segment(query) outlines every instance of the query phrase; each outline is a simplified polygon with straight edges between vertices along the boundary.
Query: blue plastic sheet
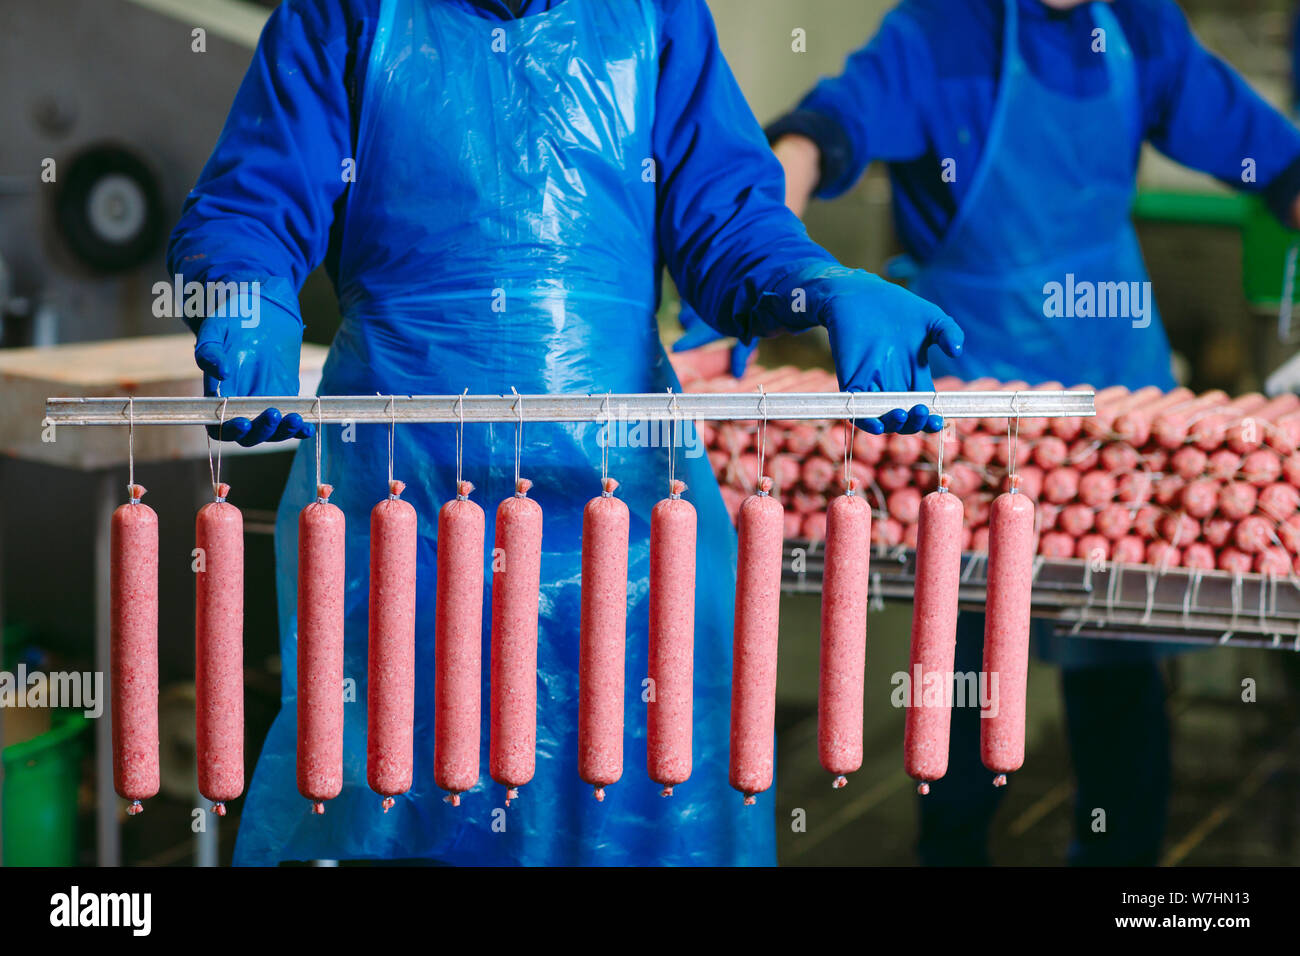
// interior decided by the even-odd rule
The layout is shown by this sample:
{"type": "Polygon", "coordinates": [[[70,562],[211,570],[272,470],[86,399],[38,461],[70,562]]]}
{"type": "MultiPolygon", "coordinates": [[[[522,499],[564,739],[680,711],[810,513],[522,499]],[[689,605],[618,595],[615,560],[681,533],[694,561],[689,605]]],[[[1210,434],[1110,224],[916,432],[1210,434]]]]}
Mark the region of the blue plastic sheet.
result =
{"type": "MultiPolygon", "coordinates": [[[[482,21],[454,4],[399,1],[383,4],[362,99],[356,181],[348,194],[338,272],[344,319],[326,365],[320,395],[355,394],[646,392],[678,387],[653,324],[656,192],[641,179],[641,158],[652,155],[650,124],[658,72],[652,0],[618,4],[559,3],[544,14],[490,25],[505,37],[499,53],[482,21]]],[[[609,468],[631,510],[624,776],[599,804],[576,773],[581,507],[600,490],[599,426],[538,424],[524,426],[519,465],[544,513],[536,777],[506,810],[503,789],[487,778],[490,555],[486,552],[481,783],[452,808],[432,782],[436,510],[455,493],[455,425],[398,425],[395,444],[396,472],[420,518],[414,787],[385,815],[365,775],[368,511],[386,492],[388,427],[376,425],[324,428],[322,469],[347,520],[346,674],[358,691],[346,708],[344,790],[315,817],[295,785],[296,515],[314,496],[314,444],[300,447],[280,508],[276,538],[284,703],[265,744],[247,797],[235,862],[263,865],[290,859],[425,858],[458,864],[774,864],[772,795],[747,808],[726,782],[735,540],[716,482],[699,445],[678,449],[677,468],[699,513],[695,670],[694,777],[666,799],[646,776],[643,684],[646,674],[649,513],[667,489],[668,455],[659,437],[629,428],[610,451],[609,468]]],[[[516,427],[503,423],[465,426],[464,471],[487,515],[490,550],[496,504],[513,492],[516,427]]]]}

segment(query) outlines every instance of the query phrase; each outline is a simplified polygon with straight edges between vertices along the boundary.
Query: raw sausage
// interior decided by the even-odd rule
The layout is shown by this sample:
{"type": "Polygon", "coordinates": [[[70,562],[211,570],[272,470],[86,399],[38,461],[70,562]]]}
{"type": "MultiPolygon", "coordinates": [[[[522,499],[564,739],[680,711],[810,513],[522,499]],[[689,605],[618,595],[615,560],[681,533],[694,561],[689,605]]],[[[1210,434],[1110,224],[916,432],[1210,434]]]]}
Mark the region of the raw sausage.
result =
{"type": "Polygon", "coordinates": [[[393,797],[411,789],[413,767],[416,573],[417,549],[417,515],[412,505],[400,499],[405,483],[395,479],[390,481],[388,497],[376,504],[371,513],[369,609],[367,774],[370,788],[383,797],[382,805],[386,813],[394,804],[393,797]]]}
{"type": "Polygon", "coordinates": [[[687,489],[685,483],[677,480],[670,482],[670,496],[657,503],[651,513],[649,597],[647,751],[649,778],[663,786],[662,796],[672,796],[674,786],[686,782],[692,771],[693,649],[697,518],[695,508],[680,495],[687,489]]]}
{"type": "Polygon", "coordinates": [[[339,795],[342,783],[344,704],[343,690],[344,666],[345,518],[343,512],[328,501],[333,486],[319,484],[316,500],[303,508],[299,518],[298,613],[298,718],[297,781],[300,794],[312,801],[314,813],[324,814],[324,802],[339,795]]]}
{"type": "Polygon", "coordinates": [[[984,673],[989,685],[981,714],[981,756],[984,766],[995,774],[994,786],[1005,785],[1006,775],[1023,765],[1025,738],[1025,715],[1034,543],[1034,503],[1014,490],[996,498],[990,512],[990,544],[988,561],[984,673]]]}
{"type": "Polygon", "coordinates": [[[1158,445],[1169,450],[1174,450],[1188,440],[1190,429],[1200,418],[1213,412],[1228,401],[1228,396],[1222,390],[1214,390],[1203,394],[1168,409],[1152,423],[1152,437],[1158,445]]]}
{"type": "Polygon", "coordinates": [[[1080,476],[1078,471],[1069,467],[1059,467],[1047,473],[1044,479],[1042,493],[1043,498],[1047,501],[1054,504],[1066,504],[1074,500],[1078,493],[1080,476]]]}
{"type": "Polygon", "coordinates": [[[1080,501],[1085,504],[1094,507],[1099,507],[1112,501],[1117,493],[1117,483],[1114,475],[1109,472],[1101,470],[1096,470],[1085,473],[1080,477],[1077,494],[1080,501]]]}
{"type": "MultiPolygon", "coordinates": [[[[834,481],[837,473],[836,466],[826,458],[818,457],[810,457],[805,460],[801,472],[802,485],[808,490],[816,493],[825,492],[834,481]]],[[[907,474],[910,479],[910,469],[907,469],[907,474]]]]}
{"type": "Polygon", "coordinates": [[[1115,563],[1141,564],[1145,555],[1145,544],[1142,539],[1134,535],[1127,535],[1113,542],[1111,558],[1115,563]]]}
{"type": "Polygon", "coordinates": [[[914,523],[918,521],[922,497],[920,492],[915,487],[906,487],[893,492],[888,495],[886,503],[887,510],[890,516],[895,518],[905,525],[914,523]]]}
{"type": "Polygon", "coordinates": [[[1084,419],[1082,424],[1084,434],[1097,438],[1110,437],[1113,432],[1113,425],[1119,416],[1133,409],[1158,399],[1162,393],[1156,386],[1147,386],[1119,397],[1114,402],[1095,403],[1096,415],[1090,418],[1084,419]]]}
{"type": "MultiPolygon", "coordinates": [[[[1079,436],[1083,428],[1083,419],[1078,417],[1064,417],[1052,419],[1049,423],[1049,429],[1050,433],[1068,442],[1072,441],[1079,436]]],[[[1128,389],[1122,386],[1112,386],[1095,391],[1092,385],[1082,384],[1072,387],[1076,389],[1094,390],[1094,407],[1099,408],[1105,406],[1123,396],[1128,394],[1128,389]]]]}
{"type": "Polygon", "coordinates": [[[111,715],[115,790],[120,796],[132,802],[127,812],[133,816],[143,811],[140,801],[156,795],[160,786],[158,704],[158,521],[156,512],[140,500],[147,490],[137,484],[129,485],[129,502],[116,508],[110,524],[111,579],[110,596],[110,663],[112,690],[111,715]]]}
{"type": "Polygon", "coordinates": [[[1283,522],[1295,514],[1300,507],[1300,491],[1290,484],[1276,483],[1264,488],[1258,495],[1258,502],[1260,511],[1277,522],[1283,522]]]}
{"type": "Polygon", "coordinates": [[[951,702],[946,690],[951,684],[954,662],[961,566],[961,534],[964,511],[960,500],[948,491],[947,476],[942,477],[940,490],[925,496],[920,507],[909,674],[912,690],[906,705],[904,743],[905,772],[919,782],[918,791],[924,794],[929,792],[929,783],[942,777],[947,771],[951,702]],[[944,690],[941,701],[926,703],[925,693],[934,683],[944,690]]]}
{"type": "Polygon", "coordinates": [[[492,589],[489,762],[492,779],[506,787],[506,806],[518,796],[518,788],[531,781],[535,768],[538,619],[543,516],[540,506],[526,495],[532,484],[528,479],[518,479],[514,496],[503,500],[497,508],[492,589]]]}
{"type": "Polygon", "coordinates": [[[1189,568],[1197,568],[1207,570],[1214,570],[1216,566],[1216,557],[1214,549],[1208,544],[1201,542],[1193,542],[1186,547],[1183,554],[1182,565],[1189,568]]]}
{"type": "Polygon", "coordinates": [[[1102,468],[1115,475],[1126,473],[1137,469],[1141,460],[1140,454],[1134,447],[1121,443],[1112,443],[1103,447],[1100,451],[1099,457],[1102,468]]]}
{"type": "Polygon", "coordinates": [[[1182,556],[1180,549],[1164,541],[1153,541],[1148,546],[1145,564],[1160,567],[1162,571],[1168,568],[1181,566],[1182,556]]]}
{"type": "Polygon", "coordinates": [[[1220,488],[1219,483],[1212,479],[1198,479],[1188,484],[1182,491],[1181,501],[1183,509],[1193,518],[1200,519],[1207,517],[1214,512],[1218,503],[1220,488]]]}
{"type": "Polygon", "coordinates": [[[580,634],[578,744],[578,764],[580,779],[593,786],[595,799],[604,800],[604,789],[622,777],[625,645],[627,606],[627,573],[630,519],[628,506],[613,495],[619,483],[613,478],[604,478],[601,495],[590,500],[584,509],[582,559],[580,634]]]}
{"type": "Polygon", "coordinates": [[[199,792],[213,803],[212,812],[225,816],[225,803],[242,795],[244,782],[243,737],[244,733],[243,648],[244,548],[241,510],[226,501],[230,488],[225,482],[215,486],[215,500],[201,507],[196,518],[195,541],[203,560],[196,573],[196,754],[199,792]]]}
{"type": "Polygon", "coordinates": [[[748,498],[740,510],[731,714],[730,785],[744,795],[745,805],[754,805],[756,794],[767,790],[772,783],[778,629],[782,555],[783,509],[780,502],[770,496],[771,480],[765,477],[759,480],[758,492],[748,498]]]}
{"type": "Polygon", "coordinates": [[[1035,444],[1032,453],[1032,460],[1046,471],[1050,471],[1063,465],[1068,457],[1068,447],[1064,440],[1050,435],[1043,438],[1035,444]]]}
{"type": "Polygon", "coordinates": [[[1057,531],[1053,531],[1042,535],[1039,545],[1039,553],[1046,557],[1053,558],[1068,558],[1073,557],[1076,545],[1075,538],[1069,534],[1057,531]]]}
{"type": "Polygon", "coordinates": [[[485,518],[483,508],[468,499],[474,485],[462,480],[457,487],[457,496],[443,505],[438,518],[435,635],[435,744],[434,779],[436,786],[448,792],[444,800],[458,807],[461,793],[477,785],[480,773],[482,623],[484,570],[485,518]]]}
{"type": "Polygon", "coordinates": [[[1245,418],[1259,411],[1269,402],[1262,394],[1252,393],[1237,398],[1220,410],[1195,422],[1189,432],[1189,440],[1206,452],[1213,451],[1227,441],[1229,429],[1234,428],[1240,433],[1240,427],[1245,418]]]}
{"type": "Polygon", "coordinates": [[[1097,561],[1103,563],[1110,558],[1111,550],[1111,540],[1100,534],[1090,533],[1080,537],[1077,542],[1075,552],[1075,557],[1082,560],[1097,561]]]}
{"type": "Polygon", "coordinates": [[[1180,387],[1174,389],[1144,406],[1127,410],[1115,418],[1112,429],[1117,438],[1134,446],[1144,445],[1150,438],[1152,423],[1165,410],[1181,404],[1195,396],[1190,389],[1180,387]]]}
{"type": "Polygon", "coordinates": [[[1187,445],[1175,452],[1170,460],[1170,464],[1175,474],[1182,479],[1190,481],[1197,478],[1205,471],[1208,461],[1207,453],[1194,445],[1187,445]]]}
{"type": "Polygon", "coordinates": [[[1255,509],[1258,498],[1258,493],[1254,485],[1233,481],[1224,485],[1219,492],[1218,503],[1218,509],[1221,516],[1235,521],[1243,519],[1250,515],[1255,509]]]}
{"type": "Polygon", "coordinates": [[[1243,456],[1229,449],[1220,449],[1209,456],[1207,463],[1207,469],[1210,477],[1222,480],[1229,480],[1235,477],[1242,467],[1243,461],[1243,456]]]}
{"type": "Polygon", "coordinates": [[[847,782],[844,775],[860,769],[863,756],[863,703],[871,526],[871,508],[851,478],[847,494],[834,498],[828,508],[821,609],[818,727],[819,759],[824,769],[836,776],[832,786],[839,788],[847,782]]]}
{"type": "Polygon", "coordinates": [[[1282,464],[1280,459],[1272,450],[1260,449],[1244,456],[1241,466],[1242,477],[1253,484],[1260,486],[1265,486],[1277,480],[1282,475],[1282,464]]]}
{"type": "Polygon", "coordinates": [[[1231,450],[1240,454],[1245,454],[1256,449],[1267,439],[1267,435],[1274,431],[1274,422],[1280,417],[1293,411],[1300,406],[1300,398],[1292,393],[1286,393],[1270,401],[1251,415],[1232,425],[1228,430],[1227,445],[1231,450]]]}
{"type": "Polygon", "coordinates": [[[800,536],[811,541],[821,541],[825,539],[827,532],[827,512],[814,512],[805,515],[802,519],[800,530],[800,536]]]}
{"type": "Polygon", "coordinates": [[[1250,555],[1231,547],[1226,547],[1219,550],[1218,563],[1219,570],[1241,573],[1249,573],[1253,567],[1253,560],[1250,555]]]}
{"type": "Polygon", "coordinates": [[[872,529],[872,542],[884,548],[889,547],[896,547],[904,541],[905,530],[901,523],[891,517],[882,521],[874,522],[872,529]]]}
{"type": "Polygon", "coordinates": [[[1116,541],[1128,535],[1133,525],[1133,513],[1127,506],[1117,503],[1113,503],[1105,506],[1097,512],[1094,524],[1098,532],[1109,540],[1116,541]]]}

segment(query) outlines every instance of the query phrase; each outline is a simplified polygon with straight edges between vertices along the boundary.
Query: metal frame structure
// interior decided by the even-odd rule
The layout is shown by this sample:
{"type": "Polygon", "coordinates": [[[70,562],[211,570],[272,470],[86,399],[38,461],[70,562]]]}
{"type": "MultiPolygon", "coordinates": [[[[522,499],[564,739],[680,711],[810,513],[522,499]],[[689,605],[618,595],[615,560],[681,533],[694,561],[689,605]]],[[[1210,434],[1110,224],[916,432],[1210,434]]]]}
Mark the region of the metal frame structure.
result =
{"type": "Polygon", "coordinates": [[[945,418],[1088,417],[1095,414],[1094,392],[1085,390],[805,393],[757,392],[558,395],[323,396],[319,397],[273,396],[219,398],[130,397],[48,398],[45,422],[56,425],[212,425],[238,417],[252,418],[270,406],[323,424],[390,423],[595,422],[610,420],[817,420],[877,417],[891,410],[923,404],[945,418]]]}

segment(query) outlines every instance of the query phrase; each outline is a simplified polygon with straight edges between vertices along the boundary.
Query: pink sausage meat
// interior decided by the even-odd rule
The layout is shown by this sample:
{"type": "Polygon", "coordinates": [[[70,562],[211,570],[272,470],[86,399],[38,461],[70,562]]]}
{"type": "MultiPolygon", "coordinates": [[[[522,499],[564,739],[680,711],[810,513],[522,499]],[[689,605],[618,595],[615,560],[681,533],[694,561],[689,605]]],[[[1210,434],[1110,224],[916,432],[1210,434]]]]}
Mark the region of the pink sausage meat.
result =
{"type": "Polygon", "coordinates": [[[960,579],[963,508],[959,499],[945,488],[927,495],[921,504],[916,559],[916,580],[909,671],[912,687],[905,714],[904,759],[906,773],[920,782],[919,791],[927,794],[930,782],[943,777],[947,770],[951,703],[946,695],[940,703],[926,703],[924,691],[934,680],[944,687],[948,686],[954,663],[960,579]]]}
{"type": "Polygon", "coordinates": [[[244,732],[243,649],[244,544],[241,510],[226,501],[230,486],[222,483],[215,488],[216,499],[199,510],[196,520],[196,546],[203,556],[203,564],[196,574],[196,751],[199,792],[214,803],[213,811],[224,816],[226,802],[242,795],[244,782],[243,738],[244,732]]]}
{"type": "Polygon", "coordinates": [[[579,775],[583,781],[593,786],[596,800],[604,800],[604,789],[622,777],[625,645],[627,606],[627,573],[630,519],[629,507],[613,494],[619,483],[610,477],[602,481],[602,495],[591,499],[584,508],[580,632],[578,748],[579,775]]]}
{"type": "Polygon", "coordinates": [[[833,499],[828,508],[821,609],[818,727],[819,759],[824,769],[836,776],[834,787],[844,786],[844,775],[860,768],[863,756],[863,703],[871,526],[871,508],[851,480],[848,494],[833,499]]]}
{"type": "Polygon", "coordinates": [[[532,483],[524,478],[517,481],[515,495],[502,501],[497,510],[492,589],[489,767],[493,780],[507,788],[506,804],[517,797],[517,788],[531,782],[535,769],[538,621],[543,517],[541,507],[526,495],[532,483]]]}
{"type": "Polygon", "coordinates": [[[110,593],[110,645],[112,741],[115,792],[133,802],[127,813],[141,813],[140,801],[156,795],[160,786],[158,701],[158,519],[154,510],[140,501],[146,490],[140,485],[129,486],[130,502],[119,506],[112,515],[110,530],[111,580],[110,593]]]}
{"type": "Polygon", "coordinates": [[[456,497],[442,505],[438,520],[435,635],[435,740],[434,783],[449,794],[445,799],[454,806],[459,805],[459,795],[477,784],[480,772],[481,670],[485,527],[484,509],[467,498],[474,488],[469,481],[459,482],[456,497]]]}
{"type": "Polygon", "coordinates": [[[405,483],[392,479],[388,497],[376,504],[371,513],[370,587],[369,598],[367,775],[370,788],[382,796],[385,812],[394,805],[393,797],[411,789],[413,761],[417,515],[412,505],[400,499],[405,483]]]}
{"type": "Polygon", "coordinates": [[[783,507],[770,495],[771,481],[767,477],[759,481],[759,491],[747,499],[740,513],[733,660],[730,766],[730,785],[744,795],[747,806],[756,803],[754,795],[768,789],[772,784],[779,607],[782,560],[783,507]]]}
{"type": "Polygon", "coordinates": [[[342,785],[344,702],[343,696],[344,656],[345,524],[344,512],[328,502],[333,487],[323,483],[317,487],[317,499],[303,508],[299,518],[298,620],[298,711],[297,782],[300,793],[313,802],[313,812],[324,813],[324,802],[339,795],[342,785]]]}
{"type": "Polygon", "coordinates": [[[662,796],[672,796],[673,788],[689,779],[692,769],[693,651],[697,518],[693,505],[681,497],[687,486],[679,480],[670,483],[670,497],[657,502],[651,513],[649,596],[647,743],[648,776],[663,787],[662,796]]]}
{"type": "Polygon", "coordinates": [[[984,765],[995,774],[994,786],[1004,784],[1006,775],[1023,765],[1025,740],[1025,715],[1034,543],[1034,504],[1023,495],[1009,492],[995,499],[990,514],[990,549],[987,572],[987,595],[984,669],[989,703],[981,709],[981,757],[984,765]]]}

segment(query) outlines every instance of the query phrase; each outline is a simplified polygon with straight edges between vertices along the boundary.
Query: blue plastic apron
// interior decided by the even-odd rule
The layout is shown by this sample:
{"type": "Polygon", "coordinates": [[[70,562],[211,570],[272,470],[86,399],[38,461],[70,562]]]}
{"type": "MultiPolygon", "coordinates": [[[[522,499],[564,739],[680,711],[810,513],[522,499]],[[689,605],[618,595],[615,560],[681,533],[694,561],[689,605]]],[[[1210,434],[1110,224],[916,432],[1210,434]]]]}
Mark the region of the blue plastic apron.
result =
{"type": "MultiPolygon", "coordinates": [[[[485,19],[448,2],[389,0],[383,3],[361,102],[356,167],[344,214],[338,290],[344,318],[327,362],[319,394],[550,393],[647,392],[678,386],[656,334],[656,186],[641,174],[650,156],[659,55],[653,0],[581,0],[509,22],[485,19]]],[[[629,572],[624,775],[599,804],[576,773],[581,509],[600,490],[598,427],[529,424],[523,430],[522,469],[544,511],[536,777],[505,810],[503,789],[487,776],[491,556],[485,554],[481,782],[452,808],[432,782],[436,512],[455,491],[454,425],[398,425],[395,469],[420,517],[414,784],[387,815],[365,781],[368,512],[386,491],[387,427],[325,428],[324,473],[347,517],[346,674],[358,691],[346,708],[344,790],[315,817],[295,786],[296,515],[312,496],[314,447],[301,446],[280,506],[276,535],[283,680],[283,703],[258,762],[240,828],[235,862],[262,864],[288,859],[425,858],[457,864],[770,864],[775,862],[773,804],[746,809],[726,781],[735,538],[706,457],[678,449],[678,470],[699,513],[693,778],[665,800],[646,776],[645,703],[649,514],[667,489],[667,452],[653,436],[629,430],[608,464],[632,513],[629,572]]],[[[487,516],[490,550],[495,506],[513,491],[515,426],[508,424],[466,426],[463,467],[487,516]]]]}
{"type": "MultiPolygon", "coordinates": [[[[931,355],[934,374],[1076,384],[1174,387],[1169,344],[1152,297],[1143,291],[1151,323],[1138,329],[1132,316],[1053,318],[1044,314],[1049,282],[1078,292],[1105,283],[1149,283],[1130,215],[1142,137],[1136,67],[1123,31],[1107,3],[1089,4],[1096,27],[1105,32],[1108,90],[1092,98],[1079,99],[1054,91],[1035,78],[1020,53],[1018,0],[1006,0],[1002,71],[988,140],[969,192],[933,258],[914,275],[909,288],[950,312],[967,334],[963,355],[955,361],[933,349],[931,355]]],[[[1084,640],[1057,635],[1045,621],[1035,626],[1035,648],[1040,657],[1070,668],[1143,661],[1174,652],[1172,646],[1141,642],[1084,640]]],[[[963,614],[962,632],[981,640],[982,615],[963,614]]]]}
{"type": "Polygon", "coordinates": [[[964,353],[957,361],[932,351],[933,375],[990,376],[1005,381],[1088,383],[1098,386],[1173,386],[1168,342],[1149,290],[1149,279],[1130,217],[1142,133],[1135,63],[1121,27],[1106,3],[1090,3],[1095,24],[1105,34],[1108,89],[1095,97],[1080,99],[1054,91],[1035,78],[1019,51],[1018,0],[1004,0],[1006,15],[999,92],[983,156],[961,207],[933,257],[920,267],[909,288],[945,309],[967,333],[964,353]],[[1132,295],[1135,283],[1145,307],[1145,318],[1139,317],[1132,295]],[[1048,301],[1056,285],[1061,291],[1054,304],[1048,301]]]}

